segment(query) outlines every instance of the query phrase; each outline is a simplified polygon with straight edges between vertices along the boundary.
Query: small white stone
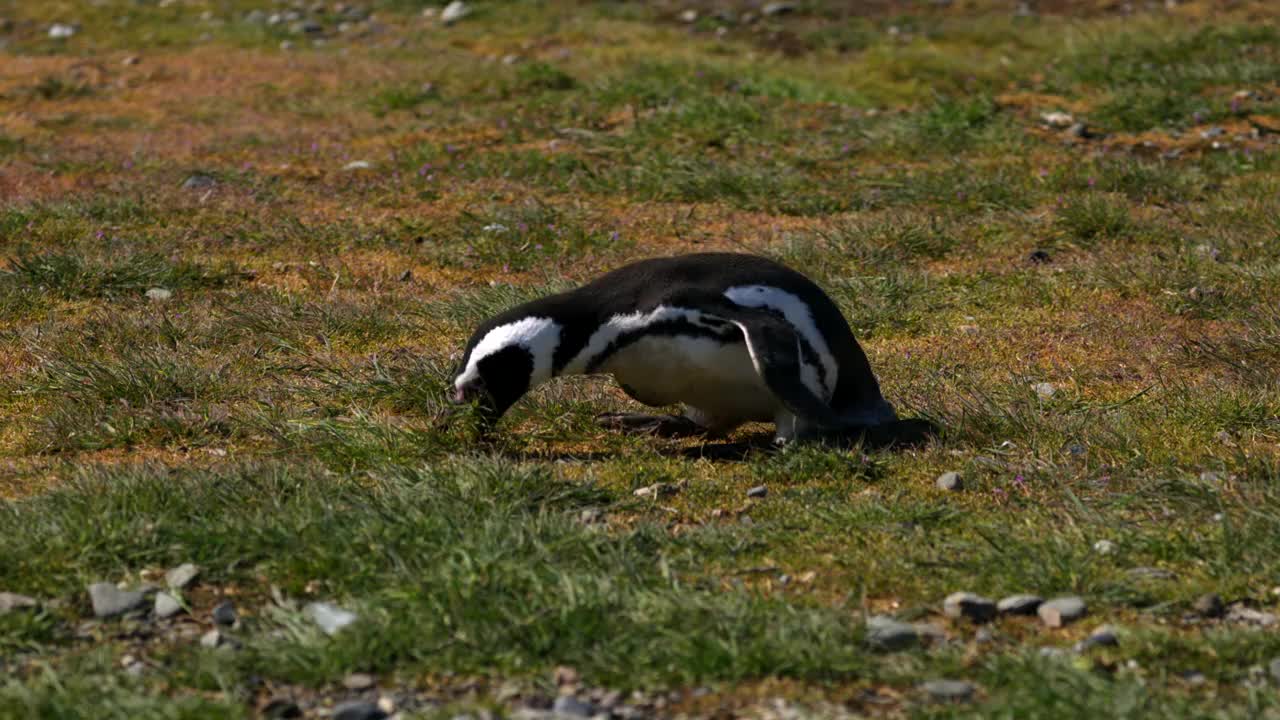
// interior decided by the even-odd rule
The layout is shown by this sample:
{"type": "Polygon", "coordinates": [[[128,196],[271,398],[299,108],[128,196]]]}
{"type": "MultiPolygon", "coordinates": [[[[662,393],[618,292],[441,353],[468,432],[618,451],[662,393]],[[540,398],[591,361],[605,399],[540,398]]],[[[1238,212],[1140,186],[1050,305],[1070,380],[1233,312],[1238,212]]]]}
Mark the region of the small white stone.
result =
{"type": "Polygon", "coordinates": [[[348,171],[369,169],[373,166],[367,161],[361,160],[358,160],[347,163],[343,168],[344,171],[348,171]]]}
{"type": "Polygon", "coordinates": [[[697,21],[698,17],[698,12],[693,9],[689,9],[680,13],[679,18],[682,22],[689,23],[693,23],[697,21]]]}
{"type": "Polygon", "coordinates": [[[454,23],[468,16],[471,12],[471,8],[460,0],[453,0],[444,9],[440,16],[443,23],[449,25],[454,23]]]}
{"type": "Polygon", "coordinates": [[[154,302],[164,302],[170,300],[174,294],[170,290],[163,288],[156,287],[147,290],[145,294],[147,298],[154,302]]]}
{"type": "Polygon", "coordinates": [[[1044,382],[1033,384],[1033,389],[1041,399],[1049,399],[1055,394],[1056,388],[1052,383],[1044,382]]]}
{"type": "Polygon", "coordinates": [[[303,610],[327,635],[333,635],[357,620],[358,616],[354,613],[328,603],[317,602],[308,604],[303,610]]]}
{"type": "Polygon", "coordinates": [[[63,23],[55,23],[48,29],[48,36],[52,39],[56,39],[60,40],[69,38],[73,36],[77,33],[77,28],[71,25],[63,23]]]}
{"type": "Polygon", "coordinates": [[[1093,551],[1101,555],[1107,555],[1113,552],[1115,548],[1115,544],[1109,540],[1103,539],[1094,543],[1093,547],[1093,551]]]}
{"type": "Polygon", "coordinates": [[[1073,116],[1068,113],[1057,111],[1042,114],[1041,118],[1045,123],[1051,127],[1062,129],[1069,127],[1075,123],[1073,116]]]}

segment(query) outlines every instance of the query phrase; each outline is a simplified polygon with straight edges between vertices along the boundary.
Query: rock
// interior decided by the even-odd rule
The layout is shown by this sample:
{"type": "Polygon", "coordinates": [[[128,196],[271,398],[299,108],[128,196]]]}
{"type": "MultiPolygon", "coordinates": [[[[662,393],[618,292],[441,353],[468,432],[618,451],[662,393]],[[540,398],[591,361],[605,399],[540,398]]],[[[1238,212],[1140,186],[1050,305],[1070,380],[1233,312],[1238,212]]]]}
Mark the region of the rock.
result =
{"type": "Polygon", "coordinates": [[[360,701],[354,701],[341,704],[335,707],[331,716],[335,720],[382,720],[388,717],[387,713],[375,703],[360,701]]]}
{"type": "Polygon", "coordinates": [[[942,473],[935,479],[935,486],[939,489],[946,491],[960,491],[964,486],[962,477],[958,472],[952,471],[942,473]]]}
{"type": "Polygon", "coordinates": [[[762,485],[750,488],[747,492],[747,498],[763,498],[767,496],[768,491],[766,486],[762,485]]]}
{"type": "Polygon", "coordinates": [[[305,614],[309,617],[328,635],[333,635],[354,622],[359,618],[356,614],[328,603],[320,602],[315,602],[307,605],[304,609],[305,614]]]}
{"type": "Polygon", "coordinates": [[[141,61],[141,57],[134,55],[123,57],[122,64],[126,66],[134,66],[138,65],[141,61]]]}
{"type": "Polygon", "coordinates": [[[1226,619],[1233,622],[1268,627],[1275,625],[1278,620],[1277,616],[1272,613],[1255,610],[1241,605],[1233,605],[1227,613],[1226,619]]]}
{"type": "Polygon", "coordinates": [[[0,592],[0,616],[5,615],[15,610],[36,608],[38,604],[34,598],[16,593],[6,592],[0,592]]]}
{"type": "Polygon", "coordinates": [[[200,173],[196,173],[186,177],[182,183],[182,188],[186,190],[202,190],[214,187],[217,183],[216,178],[206,174],[200,173]]]}
{"type": "Polygon", "coordinates": [[[992,630],[987,627],[983,627],[978,629],[974,636],[974,641],[979,644],[987,644],[995,641],[995,635],[992,630]]]}
{"type": "Polygon", "coordinates": [[[1042,621],[1049,627],[1056,628],[1065,626],[1085,616],[1087,609],[1085,602],[1080,597],[1068,596],[1053,599],[1040,605],[1037,612],[1042,621]]]}
{"type": "Polygon", "coordinates": [[[1003,615],[1033,615],[1044,602],[1040,596],[1028,594],[1020,594],[1006,597],[997,602],[997,611],[1003,615]]]}
{"type": "Polygon", "coordinates": [[[1100,555],[1107,555],[1113,552],[1115,548],[1114,542],[1104,539],[1103,540],[1099,540],[1092,546],[1094,551],[1100,555]]]}
{"type": "Polygon", "coordinates": [[[1280,683],[1280,656],[1271,660],[1268,665],[1268,670],[1270,675],[1274,681],[1280,683]]]}
{"type": "Polygon", "coordinates": [[[372,166],[370,162],[362,160],[355,160],[357,161],[352,161],[343,166],[344,171],[364,170],[371,169],[372,166]]]}
{"type": "Polygon", "coordinates": [[[945,598],[943,604],[944,614],[948,617],[955,619],[964,618],[976,623],[984,623],[994,619],[997,613],[997,607],[995,603],[984,597],[968,592],[955,592],[945,598]]]}
{"type": "Polygon", "coordinates": [[[1226,131],[1220,127],[1215,126],[1199,132],[1202,139],[1213,139],[1225,135],[1226,131]]]}
{"type": "Polygon", "coordinates": [[[969,682],[959,680],[939,679],[925,682],[919,688],[928,695],[930,699],[936,702],[965,702],[971,700],[975,692],[975,687],[969,682]]]}
{"type": "Polygon", "coordinates": [[[1096,133],[1090,130],[1086,124],[1082,122],[1078,122],[1073,124],[1065,130],[1065,134],[1069,137],[1081,139],[1088,139],[1096,137],[1096,133]]]}
{"type": "Polygon", "coordinates": [[[767,2],[761,9],[761,15],[768,17],[792,13],[798,9],[796,3],[788,2],[767,2]]]}
{"type": "Polygon", "coordinates": [[[1058,129],[1065,129],[1075,124],[1075,119],[1071,114],[1059,111],[1055,111],[1042,114],[1041,118],[1048,126],[1058,129]]]}
{"type": "Polygon", "coordinates": [[[446,25],[450,25],[461,20],[466,17],[471,13],[471,8],[465,3],[460,0],[454,0],[445,7],[440,16],[441,21],[446,25]]]}
{"type": "Polygon", "coordinates": [[[1029,261],[1035,264],[1044,264],[1048,263],[1052,260],[1050,253],[1043,249],[1034,249],[1028,256],[1029,261]]]}
{"type": "Polygon", "coordinates": [[[261,717],[265,720],[290,720],[303,717],[303,711],[293,700],[286,698],[272,698],[261,710],[261,717]]]}
{"type": "Polygon", "coordinates": [[[1032,386],[1036,394],[1042,399],[1049,399],[1055,394],[1056,388],[1052,383],[1042,382],[1041,383],[1037,383],[1032,386]]]}
{"type": "Polygon", "coordinates": [[[212,619],[215,625],[227,627],[235,625],[237,618],[237,613],[234,604],[228,600],[227,599],[215,606],[211,614],[212,619]]]}
{"type": "Polygon", "coordinates": [[[376,680],[373,676],[366,673],[352,673],[344,677],[342,684],[344,688],[354,691],[361,691],[366,690],[375,686],[376,680]]]}
{"type": "Polygon", "coordinates": [[[1076,652],[1084,652],[1096,647],[1111,646],[1115,646],[1119,645],[1119,640],[1114,630],[1111,626],[1105,625],[1094,630],[1088,637],[1076,644],[1075,648],[1076,652]]]}
{"type": "Polygon", "coordinates": [[[165,288],[155,287],[147,290],[145,294],[146,297],[153,302],[164,302],[170,300],[173,295],[172,291],[165,288]]]}
{"type": "Polygon", "coordinates": [[[552,709],[553,713],[561,716],[570,717],[579,717],[586,718],[595,715],[595,709],[592,705],[583,702],[572,696],[565,695],[556,698],[553,704],[552,709]]]}
{"type": "Polygon", "coordinates": [[[294,49],[295,45],[292,41],[288,40],[282,40],[279,46],[280,50],[285,51],[290,51],[294,49]]]}
{"type": "Polygon", "coordinates": [[[67,39],[73,36],[78,32],[75,26],[63,23],[54,23],[49,27],[48,34],[48,38],[60,40],[67,39]]]}
{"type": "Polygon", "coordinates": [[[166,572],[165,577],[165,583],[169,588],[181,590],[187,588],[191,583],[199,574],[199,568],[195,565],[191,563],[184,563],[166,572]]]}
{"type": "Polygon", "coordinates": [[[199,641],[201,646],[212,649],[216,648],[232,646],[231,638],[225,635],[217,629],[212,629],[205,633],[199,641]]]}
{"type": "Polygon", "coordinates": [[[95,618],[108,618],[120,615],[140,607],[145,601],[143,593],[139,592],[121,590],[111,583],[93,583],[88,589],[95,618]]]}
{"type": "Polygon", "coordinates": [[[920,635],[916,628],[912,625],[898,621],[886,616],[870,616],[866,622],[866,640],[871,647],[878,650],[892,651],[907,649],[920,643],[920,635]]]}
{"type": "Polygon", "coordinates": [[[1216,593],[1208,593],[1197,598],[1193,605],[1193,610],[1198,614],[1207,618],[1221,618],[1225,613],[1225,605],[1220,595],[1216,593]]]}
{"type": "Polygon", "coordinates": [[[166,592],[160,592],[156,594],[154,602],[154,612],[157,618],[166,619],[174,616],[183,611],[183,607],[175,597],[166,592]]]}
{"type": "Polygon", "coordinates": [[[641,498],[655,498],[668,496],[676,493],[680,485],[672,483],[660,482],[652,485],[643,487],[634,491],[633,496],[641,498]]]}
{"type": "Polygon", "coordinates": [[[698,12],[694,9],[688,9],[680,13],[679,18],[682,22],[690,24],[695,23],[698,18],[698,12]]]}
{"type": "Polygon", "coordinates": [[[296,34],[317,35],[323,32],[323,25],[316,21],[312,20],[306,20],[295,23],[290,29],[296,34]]]}

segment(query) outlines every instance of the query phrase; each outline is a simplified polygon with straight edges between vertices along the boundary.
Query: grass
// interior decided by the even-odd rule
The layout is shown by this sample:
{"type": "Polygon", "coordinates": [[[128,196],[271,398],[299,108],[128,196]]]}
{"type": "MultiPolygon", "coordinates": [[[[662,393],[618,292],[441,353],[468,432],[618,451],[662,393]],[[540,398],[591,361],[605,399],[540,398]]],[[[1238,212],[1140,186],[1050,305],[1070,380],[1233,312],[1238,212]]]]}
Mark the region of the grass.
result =
{"type": "MultiPolygon", "coordinates": [[[[359,694],[341,686],[351,672],[371,673],[407,718],[550,706],[569,667],[583,692],[615,692],[651,716],[1264,717],[1277,713],[1271,662],[1280,655],[1276,633],[1238,618],[1241,609],[1278,613],[1280,513],[1280,202],[1275,133],[1280,46],[1269,4],[1195,1],[1122,15],[1102,2],[1022,18],[1000,3],[924,4],[850,17],[839,3],[802,3],[792,12],[751,21],[704,12],[691,24],[658,7],[612,3],[488,4],[448,29],[401,0],[313,11],[323,31],[303,34],[248,0],[211,6],[23,3],[0,33],[0,273],[0,590],[34,596],[40,607],[0,615],[0,717],[257,717],[272,699],[291,698],[312,718],[359,694]],[[444,391],[472,328],[506,307],[575,285],[634,258],[710,249],[761,252],[807,272],[841,305],[894,405],[945,428],[936,443],[905,451],[796,447],[716,460],[707,443],[618,436],[595,427],[594,414],[635,407],[606,379],[584,377],[534,391],[484,440],[444,391]],[[139,588],[183,561],[202,568],[179,620],[93,619],[85,586],[101,580],[139,588]],[[941,614],[941,599],[953,591],[1083,596],[1088,618],[1054,631],[1032,618],[1001,618],[984,632],[941,614]],[[865,643],[867,616],[933,623],[945,639],[886,654],[865,643]],[[202,647],[213,606],[230,598],[241,615],[233,649],[202,647]],[[306,614],[316,600],[355,611],[357,623],[329,637],[306,614]],[[933,703],[921,682],[963,678],[978,689],[965,703],[933,703]],[[1103,623],[1116,627],[1120,644],[1076,653],[1073,645],[1103,623]],[[1226,618],[1198,617],[1193,602],[1212,591],[1238,613],[1226,618]],[[1083,137],[1045,126],[1043,113],[1067,112],[1090,129],[1083,137]],[[949,469],[963,474],[964,490],[946,494],[932,480],[949,469]],[[49,39],[50,22],[79,23],[72,39],[49,39]]],[[[757,440],[768,428],[750,426],[729,440],[757,440]]]]}

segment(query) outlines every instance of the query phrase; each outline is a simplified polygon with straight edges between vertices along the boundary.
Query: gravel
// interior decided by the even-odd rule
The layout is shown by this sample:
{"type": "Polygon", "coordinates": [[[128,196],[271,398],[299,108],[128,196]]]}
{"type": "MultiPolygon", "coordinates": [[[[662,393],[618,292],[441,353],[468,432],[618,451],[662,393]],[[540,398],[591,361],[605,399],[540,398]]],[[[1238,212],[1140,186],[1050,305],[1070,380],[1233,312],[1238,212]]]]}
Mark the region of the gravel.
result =
{"type": "Polygon", "coordinates": [[[1006,597],[997,602],[997,611],[1003,615],[1033,615],[1044,602],[1040,596],[1029,594],[1020,594],[1006,597]]]}
{"type": "Polygon", "coordinates": [[[940,489],[947,491],[957,491],[963,489],[963,478],[958,472],[952,471],[942,473],[935,479],[935,486],[940,489]]]}
{"type": "Polygon", "coordinates": [[[976,623],[984,623],[994,619],[997,613],[997,605],[989,599],[969,592],[955,592],[945,598],[943,605],[944,614],[948,617],[955,619],[964,618],[976,623]]]}
{"type": "Polygon", "coordinates": [[[344,688],[354,691],[361,691],[366,690],[375,686],[376,680],[372,675],[365,673],[351,673],[344,678],[342,683],[344,688]]]}
{"type": "Polygon", "coordinates": [[[87,587],[95,617],[104,619],[121,615],[142,606],[145,601],[143,592],[121,590],[111,583],[95,583],[87,587]]]}
{"type": "Polygon", "coordinates": [[[568,717],[592,717],[595,713],[595,708],[591,705],[580,700],[572,696],[559,696],[553,703],[552,710],[555,714],[568,717]]]}
{"type": "Polygon", "coordinates": [[[1067,596],[1053,599],[1040,605],[1037,612],[1042,621],[1049,627],[1054,628],[1063,627],[1084,617],[1087,612],[1087,606],[1083,599],[1073,596],[1067,596]]]}

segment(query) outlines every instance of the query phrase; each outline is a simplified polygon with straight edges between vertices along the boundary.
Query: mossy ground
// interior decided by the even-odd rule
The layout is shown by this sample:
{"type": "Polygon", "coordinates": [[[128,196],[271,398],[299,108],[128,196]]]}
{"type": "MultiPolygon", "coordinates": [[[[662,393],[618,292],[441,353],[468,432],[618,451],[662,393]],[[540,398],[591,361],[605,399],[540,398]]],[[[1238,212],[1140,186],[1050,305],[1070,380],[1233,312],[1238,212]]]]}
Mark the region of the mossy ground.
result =
{"type": "Polygon", "coordinates": [[[1018,14],[1006,2],[798,3],[794,12],[747,21],[748,5],[476,2],[476,13],[447,29],[411,0],[381,0],[357,13],[327,5],[311,11],[323,32],[309,36],[260,19],[290,7],[246,1],[69,2],[0,4],[0,475],[0,589],[42,598],[43,610],[0,617],[0,717],[245,717],[278,688],[341,697],[337,682],[352,670],[462,706],[493,703],[503,682],[546,691],[552,668],[571,665],[588,685],[668,694],[667,715],[761,715],[773,697],[865,715],[1048,717],[1275,717],[1276,692],[1257,671],[1280,653],[1275,630],[1188,617],[1193,599],[1209,591],[1247,607],[1275,611],[1280,577],[1280,13],[1268,2],[1185,2],[1124,12],[1111,3],[1039,3],[1042,14],[1018,14]],[[864,452],[805,447],[712,461],[699,443],[619,437],[594,428],[592,416],[630,403],[603,379],[557,383],[530,396],[505,422],[497,444],[480,444],[462,423],[443,423],[443,390],[452,358],[476,323],[499,309],[639,257],[705,249],[764,252],[813,275],[843,307],[896,406],[940,421],[944,436],[924,449],[864,452]],[[204,567],[201,588],[187,599],[200,623],[221,597],[234,597],[246,619],[245,648],[229,654],[115,621],[84,631],[89,581],[139,581],[185,560],[204,567]],[[1090,618],[1060,631],[1001,620],[992,643],[937,615],[942,597],[957,591],[1082,595],[1090,618]],[[861,642],[866,613],[938,621],[951,638],[944,646],[882,656],[861,642]],[[272,600],[272,587],[289,600],[327,599],[360,610],[361,623],[330,640],[272,600]],[[980,688],[970,705],[929,705],[915,686],[935,677],[967,678],[980,688]],[[1103,622],[1121,627],[1121,645],[1065,659],[1041,656],[1042,646],[1067,647],[1103,622]],[[967,489],[947,495],[932,483],[946,469],[963,472],[967,489]],[[643,501],[632,490],[659,482],[681,484],[675,495],[643,501]],[[1048,126],[1049,112],[1070,112],[1084,133],[1048,126]],[[69,40],[48,38],[51,22],[79,23],[69,40]],[[126,653],[150,668],[137,678],[120,667],[126,653]]]}

